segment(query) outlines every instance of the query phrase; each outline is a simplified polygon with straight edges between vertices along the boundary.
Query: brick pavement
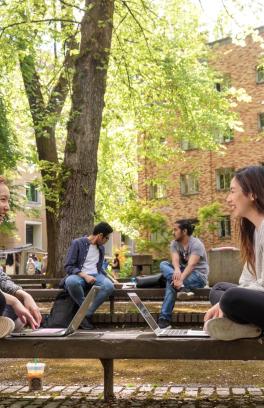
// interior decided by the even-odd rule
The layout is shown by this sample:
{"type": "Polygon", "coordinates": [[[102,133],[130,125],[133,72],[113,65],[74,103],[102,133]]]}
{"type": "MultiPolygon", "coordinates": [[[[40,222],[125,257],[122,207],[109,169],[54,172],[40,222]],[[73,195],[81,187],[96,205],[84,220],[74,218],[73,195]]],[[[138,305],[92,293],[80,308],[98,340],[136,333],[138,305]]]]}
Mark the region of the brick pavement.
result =
{"type": "Polygon", "coordinates": [[[170,384],[161,386],[156,386],[149,384],[145,384],[137,386],[115,386],[115,392],[116,398],[107,403],[102,401],[103,395],[103,386],[59,386],[45,385],[43,391],[38,393],[28,393],[28,386],[20,385],[14,385],[8,384],[1,384],[0,391],[0,408],[64,408],[68,407],[85,408],[92,408],[100,407],[104,408],[117,407],[124,408],[131,407],[135,408],[140,407],[148,407],[155,408],[162,407],[201,408],[223,408],[227,407],[238,408],[264,408],[264,388],[246,387],[231,387],[195,386],[189,387],[170,384]]]}

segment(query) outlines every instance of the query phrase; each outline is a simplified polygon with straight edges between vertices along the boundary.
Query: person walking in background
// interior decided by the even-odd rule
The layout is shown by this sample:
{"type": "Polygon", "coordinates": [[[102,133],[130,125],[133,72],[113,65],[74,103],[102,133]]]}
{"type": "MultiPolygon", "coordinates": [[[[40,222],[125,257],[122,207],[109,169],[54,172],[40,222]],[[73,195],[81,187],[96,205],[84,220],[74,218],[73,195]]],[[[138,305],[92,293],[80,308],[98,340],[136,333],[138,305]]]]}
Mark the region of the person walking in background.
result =
{"type": "Polygon", "coordinates": [[[34,275],[35,273],[35,263],[33,259],[33,256],[31,255],[29,255],[26,266],[26,271],[28,275],[34,275]]]}
{"type": "Polygon", "coordinates": [[[112,262],[112,270],[114,278],[117,279],[119,278],[120,270],[120,265],[119,254],[117,253],[115,253],[115,257],[112,262]]]}
{"type": "Polygon", "coordinates": [[[230,189],[227,200],[233,215],[236,219],[239,232],[241,255],[244,265],[243,271],[239,281],[239,285],[224,282],[218,283],[213,287],[210,293],[210,300],[213,306],[209,309],[205,315],[205,323],[204,328],[211,337],[222,340],[234,340],[240,338],[259,337],[264,329],[264,166],[250,166],[236,171],[234,177],[231,182],[230,189]]]}
{"type": "Polygon", "coordinates": [[[189,291],[194,288],[202,288],[206,286],[209,269],[205,247],[201,240],[192,236],[194,227],[189,220],[182,219],[176,221],[174,227],[174,239],[171,243],[171,262],[165,261],[160,263],[160,269],[166,281],[166,286],[165,297],[162,306],[158,322],[160,328],[166,328],[170,327],[171,320],[176,298],[181,299],[189,298],[194,295],[189,291]]]}
{"type": "Polygon", "coordinates": [[[108,240],[110,235],[113,231],[112,227],[107,222],[101,222],[95,226],[92,234],[73,240],[69,249],[66,260],[65,267],[67,275],[63,280],[61,284],[67,291],[76,304],[80,306],[83,302],[86,295],[92,285],[100,286],[101,288],[87,312],[86,317],[81,324],[81,328],[85,330],[93,330],[92,318],[94,311],[114,292],[114,284],[107,276],[103,266],[105,251],[104,246],[108,240]]]}
{"type": "MultiPolygon", "coordinates": [[[[0,338],[4,337],[9,334],[14,330],[18,330],[27,323],[34,329],[39,327],[42,318],[39,310],[33,298],[20,287],[13,282],[6,274],[0,266],[0,338]]],[[[0,176],[0,224],[4,222],[10,208],[9,205],[10,193],[4,177],[0,176]]]]}

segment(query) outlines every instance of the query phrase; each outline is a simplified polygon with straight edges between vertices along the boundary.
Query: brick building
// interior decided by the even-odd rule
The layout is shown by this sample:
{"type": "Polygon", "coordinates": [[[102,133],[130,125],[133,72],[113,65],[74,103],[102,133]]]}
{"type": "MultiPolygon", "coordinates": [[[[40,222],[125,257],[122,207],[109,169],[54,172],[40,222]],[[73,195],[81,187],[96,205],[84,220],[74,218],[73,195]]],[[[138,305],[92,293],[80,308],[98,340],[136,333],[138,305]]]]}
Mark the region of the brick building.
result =
{"type": "MultiPolygon", "coordinates": [[[[219,221],[218,230],[213,233],[206,233],[202,236],[207,248],[222,246],[236,245],[236,239],[233,220],[229,218],[230,211],[225,201],[233,171],[239,168],[250,165],[264,165],[264,140],[263,136],[264,126],[264,68],[259,68],[260,58],[263,51],[259,42],[254,42],[251,37],[247,37],[245,46],[235,45],[229,38],[221,40],[211,44],[215,57],[213,64],[228,80],[231,86],[238,88],[244,88],[247,94],[251,96],[252,101],[248,103],[244,102],[239,103],[235,109],[239,114],[244,126],[244,133],[235,132],[228,135],[222,135],[218,140],[226,147],[224,155],[216,152],[197,150],[186,141],[181,147],[184,151],[184,161],[179,159],[172,164],[168,164],[168,168],[171,175],[166,186],[160,185],[147,187],[142,180],[139,184],[140,196],[146,198],[166,198],[166,204],[159,210],[168,216],[169,222],[173,223],[176,219],[185,218],[196,218],[198,209],[216,201],[220,202],[222,206],[223,218],[219,221]]],[[[151,175],[151,167],[144,170],[145,176],[151,175]]],[[[264,37],[264,26],[259,29],[260,36],[264,37]]],[[[216,84],[216,89],[221,92],[221,84],[216,84]]]]}

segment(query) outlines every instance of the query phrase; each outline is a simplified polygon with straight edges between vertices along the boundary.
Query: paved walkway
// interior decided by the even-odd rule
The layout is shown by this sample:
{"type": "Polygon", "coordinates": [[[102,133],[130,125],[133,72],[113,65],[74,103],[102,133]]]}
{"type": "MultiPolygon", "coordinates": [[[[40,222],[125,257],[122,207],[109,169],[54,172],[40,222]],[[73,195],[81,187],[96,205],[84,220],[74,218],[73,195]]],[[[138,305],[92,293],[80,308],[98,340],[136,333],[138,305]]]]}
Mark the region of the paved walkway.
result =
{"type": "Polygon", "coordinates": [[[56,408],[71,407],[85,408],[100,407],[104,408],[117,407],[123,408],[130,407],[149,407],[153,408],[164,407],[199,408],[207,408],[212,407],[223,408],[228,407],[236,408],[253,407],[257,408],[264,407],[264,388],[242,387],[223,388],[219,387],[189,387],[169,385],[158,387],[147,384],[130,387],[115,386],[115,392],[116,398],[110,402],[106,403],[102,401],[103,395],[103,386],[44,386],[44,390],[39,393],[28,393],[28,387],[19,385],[1,384],[0,389],[0,408],[56,408]]]}

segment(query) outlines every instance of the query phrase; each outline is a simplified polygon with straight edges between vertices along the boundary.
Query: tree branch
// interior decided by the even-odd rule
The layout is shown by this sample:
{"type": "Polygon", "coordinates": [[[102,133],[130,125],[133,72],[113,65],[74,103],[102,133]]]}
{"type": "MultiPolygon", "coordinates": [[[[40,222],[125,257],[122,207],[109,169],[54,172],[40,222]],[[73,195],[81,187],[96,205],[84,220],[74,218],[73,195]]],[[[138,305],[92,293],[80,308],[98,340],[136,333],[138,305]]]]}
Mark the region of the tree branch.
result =
{"type": "Polygon", "coordinates": [[[35,24],[49,22],[56,22],[56,21],[60,22],[77,24],[81,24],[81,22],[75,20],[65,19],[55,18],[51,18],[49,19],[31,20],[27,21],[23,21],[10,24],[6,26],[0,28],[1,34],[0,33],[0,38],[6,30],[12,27],[13,27],[26,24],[35,24]]]}

